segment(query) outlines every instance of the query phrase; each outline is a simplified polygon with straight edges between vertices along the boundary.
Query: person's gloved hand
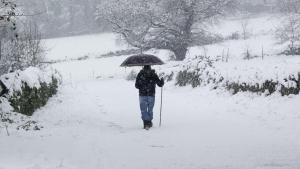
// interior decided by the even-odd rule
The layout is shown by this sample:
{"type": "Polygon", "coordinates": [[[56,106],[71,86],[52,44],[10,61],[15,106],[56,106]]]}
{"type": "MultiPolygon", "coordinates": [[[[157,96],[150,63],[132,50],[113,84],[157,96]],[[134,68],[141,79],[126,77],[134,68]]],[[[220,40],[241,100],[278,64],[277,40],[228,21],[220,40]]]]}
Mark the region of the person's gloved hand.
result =
{"type": "Polygon", "coordinates": [[[164,84],[164,78],[162,76],[161,81],[162,87],[164,84]]]}

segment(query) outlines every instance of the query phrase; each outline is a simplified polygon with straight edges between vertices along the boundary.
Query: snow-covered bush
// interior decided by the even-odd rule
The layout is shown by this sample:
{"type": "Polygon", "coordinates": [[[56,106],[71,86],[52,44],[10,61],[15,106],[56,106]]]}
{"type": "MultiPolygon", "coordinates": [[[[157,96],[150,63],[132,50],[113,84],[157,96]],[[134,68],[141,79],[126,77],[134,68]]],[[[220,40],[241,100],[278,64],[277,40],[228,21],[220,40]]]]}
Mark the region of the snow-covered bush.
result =
{"type": "Polygon", "coordinates": [[[300,18],[299,20],[300,14],[297,14],[293,13],[295,14],[290,14],[286,16],[282,22],[282,24],[276,31],[276,36],[278,40],[279,38],[280,43],[288,43],[288,47],[287,48],[283,53],[283,54],[290,55],[300,55],[300,18]]]}
{"type": "Polygon", "coordinates": [[[241,39],[242,35],[239,35],[241,34],[237,31],[233,32],[232,33],[224,39],[229,40],[237,40],[241,39]]]}
{"type": "Polygon", "coordinates": [[[290,45],[288,45],[288,48],[282,52],[282,54],[287,55],[300,55],[300,47],[293,47],[290,45]]]}
{"type": "Polygon", "coordinates": [[[52,76],[52,80],[53,81],[48,84],[44,82],[40,82],[40,88],[34,87],[31,88],[26,82],[23,82],[21,91],[16,92],[9,100],[11,104],[11,105],[14,109],[14,111],[30,116],[34,113],[35,110],[45,105],[50,97],[52,97],[55,93],[56,95],[58,84],[58,80],[53,77],[52,76]]]}
{"type": "Polygon", "coordinates": [[[39,66],[44,59],[44,50],[41,43],[41,36],[38,31],[36,27],[37,26],[27,25],[24,24],[20,33],[18,33],[18,38],[9,38],[3,39],[1,46],[1,55],[0,64],[1,66],[0,71],[0,75],[18,70],[23,70],[31,66],[39,66]]]}
{"type": "Polygon", "coordinates": [[[211,59],[210,57],[200,56],[196,56],[196,57],[189,61],[190,63],[187,67],[180,71],[178,73],[176,77],[176,85],[181,86],[192,85],[192,87],[197,87],[202,85],[206,85],[212,83],[216,84],[217,83],[221,82],[224,78],[218,75],[214,68],[214,63],[219,60],[219,58],[215,59],[211,59]]]}
{"type": "Polygon", "coordinates": [[[259,93],[257,94],[263,93],[267,93],[267,95],[271,95],[272,94],[277,90],[278,82],[275,82],[271,80],[266,80],[261,86],[259,83],[253,84],[251,84],[243,82],[244,83],[228,82],[226,84],[226,89],[227,89],[233,93],[231,94],[236,94],[239,92],[246,92],[259,93]]]}
{"type": "Polygon", "coordinates": [[[245,83],[246,82],[241,83],[233,82],[227,82],[226,87],[229,90],[234,94],[238,93],[239,92],[250,92],[260,94],[264,93],[268,95],[270,95],[276,92],[277,90],[283,96],[287,96],[292,94],[296,95],[300,93],[300,73],[299,73],[297,78],[293,77],[294,76],[289,76],[289,78],[286,78],[284,84],[277,81],[271,80],[267,80],[262,84],[257,83],[253,84],[245,83]]]}
{"type": "Polygon", "coordinates": [[[59,75],[56,71],[43,71],[37,68],[31,67],[23,71],[18,71],[1,76],[1,81],[6,85],[9,90],[9,92],[2,100],[0,104],[1,113],[5,113],[12,111],[20,113],[26,115],[31,116],[35,110],[45,105],[50,97],[56,94],[59,83],[61,79],[59,75]]]}
{"type": "Polygon", "coordinates": [[[134,81],[136,78],[138,73],[134,70],[133,70],[127,75],[126,80],[130,81],[134,81]]]}
{"type": "Polygon", "coordinates": [[[283,96],[286,95],[295,94],[299,94],[300,92],[300,73],[299,71],[298,75],[291,75],[287,78],[286,78],[283,80],[285,81],[280,84],[281,85],[280,92],[283,96]]]}
{"type": "Polygon", "coordinates": [[[174,77],[174,73],[175,75],[174,71],[172,71],[168,74],[162,73],[159,75],[159,77],[163,77],[166,82],[172,81],[174,77]]]}
{"type": "Polygon", "coordinates": [[[185,86],[190,85],[193,87],[197,87],[210,85],[212,89],[222,88],[226,89],[233,94],[240,92],[250,92],[258,94],[263,94],[270,95],[277,92],[284,96],[300,93],[300,74],[298,64],[292,65],[291,62],[283,63],[279,60],[270,62],[270,60],[267,61],[256,58],[254,58],[248,61],[242,61],[234,63],[221,62],[219,57],[214,58],[199,56],[192,59],[186,60],[185,61],[176,72],[176,77],[175,84],[179,86],[185,86]]]}

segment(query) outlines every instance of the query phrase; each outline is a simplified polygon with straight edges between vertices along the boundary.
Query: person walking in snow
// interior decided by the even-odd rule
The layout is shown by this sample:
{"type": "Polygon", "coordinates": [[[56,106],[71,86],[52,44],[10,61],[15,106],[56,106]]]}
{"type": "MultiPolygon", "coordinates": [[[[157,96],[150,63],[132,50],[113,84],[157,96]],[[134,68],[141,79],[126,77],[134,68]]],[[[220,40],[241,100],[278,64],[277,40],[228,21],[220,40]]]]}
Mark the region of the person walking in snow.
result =
{"type": "Polygon", "coordinates": [[[164,83],[164,79],[163,78],[159,79],[158,75],[154,72],[156,71],[152,69],[150,65],[145,65],[142,70],[138,73],[135,84],[135,86],[139,91],[139,96],[140,108],[143,122],[144,126],[144,129],[148,129],[152,127],[153,114],[153,110],[155,101],[155,89],[157,84],[159,87],[163,87],[164,83]]]}

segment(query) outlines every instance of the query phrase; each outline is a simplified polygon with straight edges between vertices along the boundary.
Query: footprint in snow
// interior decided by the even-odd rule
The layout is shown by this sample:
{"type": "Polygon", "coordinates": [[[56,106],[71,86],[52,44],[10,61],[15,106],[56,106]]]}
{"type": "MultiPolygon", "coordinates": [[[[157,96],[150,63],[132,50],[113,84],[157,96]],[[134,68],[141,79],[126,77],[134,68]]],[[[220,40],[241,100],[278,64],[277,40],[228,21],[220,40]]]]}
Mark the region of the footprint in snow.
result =
{"type": "Polygon", "coordinates": [[[115,128],[121,132],[119,133],[125,133],[122,126],[119,125],[113,122],[108,122],[108,127],[115,128]]]}

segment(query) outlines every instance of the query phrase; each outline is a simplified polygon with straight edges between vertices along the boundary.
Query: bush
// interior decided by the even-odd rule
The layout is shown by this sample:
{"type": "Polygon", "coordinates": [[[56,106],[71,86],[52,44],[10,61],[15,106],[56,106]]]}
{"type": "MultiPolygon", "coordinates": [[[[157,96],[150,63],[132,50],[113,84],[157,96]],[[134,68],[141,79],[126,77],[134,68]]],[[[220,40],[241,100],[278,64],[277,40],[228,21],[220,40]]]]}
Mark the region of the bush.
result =
{"type": "Polygon", "coordinates": [[[176,77],[176,85],[181,86],[191,85],[193,87],[197,87],[202,85],[206,85],[212,83],[216,83],[216,84],[220,82],[224,79],[222,76],[218,76],[216,72],[214,70],[214,63],[219,60],[219,58],[215,59],[211,59],[210,57],[202,56],[197,56],[195,59],[199,60],[195,66],[186,68],[185,70],[179,71],[176,77]]]}
{"type": "Polygon", "coordinates": [[[224,39],[229,40],[237,40],[241,39],[241,36],[239,32],[237,30],[236,32],[230,33],[232,34],[228,36],[224,39]]]}
{"type": "Polygon", "coordinates": [[[133,70],[127,75],[126,80],[130,81],[134,81],[136,79],[137,75],[137,73],[133,70]]]}
{"type": "Polygon", "coordinates": [[[188,70],[184,70],[179,72],[176,78],[176,85],[181,86],[193,85],[192,86],[192,87],[196,87],[201,85],[202,79],[200,77],[199,71],[193,71],[189,72],[188,70]]]}
{"type": "Polygon", "coordinates": [[[22,26],[22,31],[18,34],[18,38],[2,38],[1,48],[0,53],[1,57],[0,64],[0,75],[19,70],[24,70],[29,67],[39,67],[44,60],[45,52],[42,43],[41,36],[36,26],[37,25],[32,25],[25,22],[22,26]]]}
{"type": "Polygon", "coordinates": [[[287,49],[282,52],[282,54],[287,55],[300,55],[300,47],[293,47],[289,46],[288,49],[287,49]]]}
{"type": "Polygon", "coordinates": [[[58,80],[54,77],[52,77],[52,82],[49,84],[42,82],[41,81],[40,88],[33,87],[31,88],[26,82],[22,82],[22,86],[20,91],[15,92],[11,98],[9,100],[11,104],[11,105],[14,109],[14,111],[25,115],[29,116],[33,115],[34,111],[43,106],[46,105],[46,104],[50,97],[57,93],[58,84],[58,80]]]}
{"type": "Polygon", "coordinates": [[[271,80],[267,80],[261,85],[260,85],[257,83],[256,83],[253,85],[245,83],[227,82],[226,85],[227,90],[232,91],[233,94],[237,94],[239,92],[246,92],[259,93],[263,93],[268,92],[267,96],[272,94],[276,91],[278,83],[279,82],[274,82],[271,80]]]}
{"type": "Polygon", "coordinates": [[[179,86],[185,86],[190,85],[195,88],[201,86],[212,85],[213,89],[217,89],[219,87],[225,88],[230,91],[234,94],[241,92],[250,92],[260,94],[264,93],[268,95],[278,92],[283,96],[287,96],[292,94],[296,94],[296,95],[300,93],[300,71],[297,76],[291,75],[281,81],[278,79],[267,79],[261,82],[257,78],[257,83],[255,80],[246,82],[240,82],[232,81],[225,79],[223,75],[215,69],[214,64],[216,62],[220,59],[211,60],[209,57],[199,56],[185,64],[187,65],[187,67],[185,67],[177,73],[176,78],[175,84],[179,86]]]}
{"type": "Polygon", "coordinates": [[[295,94],[295,95],[300,93],[300,74],[299,72],[297,77],[296,77],[292,75],[293,76],[289,76],[289,78],[285,79],[284,78],[285,82],[292,82],[297,85],[286,85],[288,86],[281,84],[280,92],[282,96],[293,94],[295,94]]]}
{"type": "Polygon", "coordinates": [[[163,77],[166,82],[172,81],[174,77],[174,73],[172,70],[170,74],[166,74],[162,73],[158,76],[160,77],[163,77]]]}
{"type": "Polygon", "coordinates": [[[276,92],[277,91],[279,91],[282,96],[287,96],[292,94],[296,95],[300,93],[300,73],[298,73],[298,77],[296,78],[293,76],[289,76],[289,78],[285,79],[285,82],[292,82],[296,84],[297,85],[288,85],[282,84],[277,81],[270,80],[266,80],[262,85],[257,84],[259,83],[251,84],[243,83],[231,82],[227,82],[226,84],[226,88],[231,91],[232,91],[233,94],[237,94],[239,92],[250,92],[259,94],[262,93],[266,93],[267,91],[267,95],[270,95],[276,92]]]}

